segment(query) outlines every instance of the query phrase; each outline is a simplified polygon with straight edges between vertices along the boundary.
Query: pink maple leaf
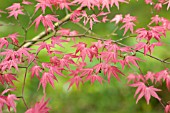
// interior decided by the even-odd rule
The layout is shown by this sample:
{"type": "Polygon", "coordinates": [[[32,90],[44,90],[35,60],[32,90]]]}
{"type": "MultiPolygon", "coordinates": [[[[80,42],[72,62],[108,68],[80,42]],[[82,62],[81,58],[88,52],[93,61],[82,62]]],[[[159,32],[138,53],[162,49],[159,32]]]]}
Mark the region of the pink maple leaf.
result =
{"type": "Polygon", "coordinates": [[[157,23],[161,22],[161,17],[160,19],[159,15],[156,15],[151,18],[153,20],[148,24],[151,25],[152,23],[159,24],[157,23]]]}
{"type": "Polygon", "coordinates": [[[112,61],[116,61],[117,59],[117,52],[109,51],[105,51],[107,52],[101,52],[101,57],[104,61],[108,62],[112,61]]]}
{"type": "Polygon", "coordinates": [[[11,10],[13,11],[9,12],[9,16],[8,17],[14,16],[15,18],[16,19],[17,19],[19,14],[25,15],[24,14],[22,11],[23,10],[17,9],[19,10],[11,10]]]}
{"type": "Polygon", "coordinates": [[[53,74],[48,72],[44,72],[40,81],[39,86],[39,88],[41,84],[43,88],[44,93],[46,88],[47,83],[50,83],[53,88],[54,86],[54,80],[58,81],[57,80],[57,79],[53,74]]]}
{"type": "Polygon", "coordinates": [[[8,48],[9,43],[6,38],[0,38],[0,49],[4,47],[5,45],[7,49],[7,46],[8,48]]]}
{"type": "Polygon", "coordinates": [[[103,69],[105,74],[106,72],[107,74],[108,81],[110,84],[111,75],[113,75],[117,80],[121,80],[120,79],[118,75],[118,73],[124,75],[116,66],[109,66],[108,69],[103,69]]]}
{"type": "Polygon", "coordinates": [[[135,26],[134,22],[136,21],[136,17],[132,16],[129,15],[131,14],[127,14],[127,16],[126,14],[124,19],[123,17],[122,23],[124,23],[124,25],[119,29],[121,29],[125,28],[123,36],[125,35],[128,30],[132,31],[130,32],[133,33],[133,27],[135,26]]]}
{"type": "Polygon", "coordinates": [[[152,86],[147,87],[143,82],[139,82],[129,85],[132,87],[137,87],[137,89],[135,93],[135,97],[138,93],[139,94],[137,99],[136,102],[137,104],[139,100],[144,96],[146,100],[146,101],[148,105],[151,97],[152,96],[160,101],[162,99],[160,98],[159,97],[156,92],[157,91],[162,91],[159,89],[155,88],[152,86]]]}
{"type": "Polygon", "coordinates": [[[77,84],[76,85],[78,89],[80,82],[82,82],[83,84],[82,78],[79,76],[75,76],[69,80],[70,84],[68,88],[69,90],[73,84],[77,84]]]}
{"type": "Polygon", "coordinates": [[[129,3],[127,1],[123,0],[111,0],[110,2],[111,6],[115,5],[119,10],[119,2],[124,3],[129,3]]]}
{"type": "Polygon", "coordinates": [[[86,75],[89,76],[91,76],[94,70],[90,68],[86,68],[81,70],[82,71],[80,76],[82,77],[86,75]]]}
{"type": "Polygon", "coordinates": [[[35,24],[36,29],[37,29],[41,21],[42,23],[46,30],[47,30],[48,26],[49,27],[54,31],[54,25],[52,21],[56,22],[60,22],[59,21],[54,15],[47,14],[46,16],[43,16],[42,14],[36,18],[33,22],[32,24],[36,23],[35,24]]]}
{"type": "Polygon", "coordinates": [[[54,46],[50,44],[48,44],[45,42],[41,42],[38,44],[36,44],[40,46],[39,47],[37,51],[38,52],[39,52],[43,49],[44,49],[45,47],[48,52],[49,54],[50,52],[50,48],[54,46]]]}
{"type": "Polygon", "coordinates": [[[49,113],[50,108],[47,107],[47,105],[49,101],[49,99],[46,101],[44,101],[45,95],[41,100],[41,101],[36,103],[32,108],[28,109],[25,113],[49,113]]]}
{"type": "Polygon", "coordinates": [[[155,78],[154,74],[155,76],[155,74],[149,71],[148,73],[147,71],[147,74],[145,76],[146,81],[151,80],[152,84],[154,82],[155,78]]]}
{"type": "Polygon", "coordinates": [[[21,9],[22,8],[20,4],[21,3],[13,3],[12,5],[5,9],[12,11],[13,10],[21,9]]]}
{"type": "Polygon", "coordinates": [[[39,80],[40,78],[39,73],[43,71],[42,70],[40,66],[36,65],[34,66],[30,69],[31,73],[31,78],[35,77],[33,76],[36,75],[39,80]]]}
{"type": "Polygon", "coordinates": [[[10,73],[2,75],[1,74],[0,81],[4,86],[4,82],[5,82],[9,85],[10,83],[13,87],[14,86],[14,82],[13,84],[14,79],[16,81],[18,80],[14,77],[17,75],[10,73]]]}
{"type": "Polygon", "coordinates": [[[55,36],[57,37],[52,37],[51,40],[51,44],[54,46],[56,44],[61,47],[63,47],[62,44],[64,42],[69,42],[66,40],[60,39],[63,37],[59,36],[55,36]]]}
{"type": "Polygon", "coordinates": [[[130,29],[131,33],[133,33],[133,27],[136,25],[132,22],[128,22],[124,24],[120,29],[121,29],[125,28],[123,36],[124,36],[129,29],[130,29]]]}
{"type": "Polygon", "coordinates": [[[87,44],[83,43],[84,42],[79,42],[79,43],[72,46],[73,47],[77,48],[75,54],[76,54],[81,51],[85,48],[86,48],[87,44]]]}
{"type": "Polygon", "coordinates": [[[95,81],[97,81],[101,84],[102,84],[103,78],[100,76],[95,74],[93,75],[88,75],[86,78],[86,80],[90,80],[91,82],[92,85],[95,81]]]}
{"type": "Polygon", "coordinates": [[[20,35],[17,33],[13,33],[15,34],[11,34],[7,36],[7,37],[11,39],[14,44],[18,45],[18,39],[16,38],[20,35]]]}
{"type": "Polygon", "coordinates": [[[15,113],[16,111],[16,107],[15,100],[20,100],[16,97],[17,96],[13,94],[9,94],[6,99],[7,105],[10,112],[10,108],[11,106],[14,110],[15,113]]]}
{"type": "Polygon", "coordinates": [[[71,11],[70,6],[70,5],[74,5],[67,0],[62,0],[58,1],[59,3],[58,4],[60,9],[64,9],[65,8],[71,11]]]}
{"type": "Polygon", "coordinates": [[[1,62],[0,64],[0,68],[3,72],[4,71],[8,69],[11,70],[11,67],[13,67],[17,70],[18,70],[18,66],[19,62],[18,59],[13,59],[15,60],[10,60],[1,62]]]}
{"type": "Polygon", "coordinates": [[[116,14],[114,18],[109,21],[111,22],[115,22],[117,24],[123,20],[122,14],[117,14],[117,16],[116,14]]]}
{"type": "Polygon", "coordinates": [[[110,13],[110,1],[108,0],[100,0],[102,7],[103,10],[105,6],[110,13]]]}
{"type": "Polygon", "coordinates": [[[131,62],[134,66],[135,66],[139,68],[138,63],[137,65],[137,61],[141,61],[141,59],[134,56],[126,56],[124,60],[124,63],[128,65],[129,67],[131,62]]]}
{"type": "Polygon", "coordinates": [[[97,1],[93,0],[75,0],[71,3],[75,4],[76,3],[81,4],[81,7],[87,6],[89,10],[90,9],[92,8],[93,10],[94,6],[94,5],[98,5],[97,1]]]}
{"type": "Polygon", "coordinates": [[[52,11],[52,6],[49,1],[50,0],[35,0],[39,2],[40,3],[36,3],[38,4],[34,7],[36,7],[35,12],[39,11],[37,10],[41,8],[42,12],[45,13],[46,6],[47,7],[49,7],[52,11]]]}

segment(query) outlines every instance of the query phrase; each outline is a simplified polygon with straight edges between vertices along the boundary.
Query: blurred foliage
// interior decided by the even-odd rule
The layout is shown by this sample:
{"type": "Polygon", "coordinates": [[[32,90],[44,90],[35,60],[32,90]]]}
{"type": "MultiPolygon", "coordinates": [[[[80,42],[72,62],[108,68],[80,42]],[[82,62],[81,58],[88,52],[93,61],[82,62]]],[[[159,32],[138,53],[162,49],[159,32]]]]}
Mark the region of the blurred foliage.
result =
{"type": "MultiPolygon", "coordinates": [[[[135,89],[127,86],[127,81],[125,76],[122,76],[120,82],[113,78],[110,84],[106,83],[102,85],[96,82],[93,86],[90,82],[83,85],[78,89],[74,87],[68,90],[69,83],[67,82],[68,78],[58,77],[58,83],[55,84],[56,88],[54,90],[51,86],[47,85],[47,98],[50,98],[49,105],[51,108],[51,113],[162,113],[163,109],[159,102],[155,99],[151,97],[151,101],[149,105],[147,105],[144,99],[140,100],[138,104],[136,104],[134,96],[135,89]]],[[[129,4],[120,4],[120,10],[114,7],[111,12],[108,18],[113,18],[115,14],[121,14],[125,15],[129,13],[134,16],[138,16],[137,17],[138,22],[136,27],[145,27],[150,22],[150,18],[154,15],[158,14],[167,18],[170,18],[170,12],[166,10],[165,5],[160,12],[157,12],[152,9],[150,5],[145,5],[143,0],[136,2],[136,0],[132,0],[129,4]]],[[[42,87],[38,88],[39,81],[35,78],[30,80],[30,76],[27,76],[26,84],[25,89],[25,94],[26,102],[30,105],[28,106],[33,106],[35,102],[40,100],[43,95],[42,87]]],[[[6,18],[7,14],[4,14],[0,19],[0,23],[12,24],[7,26],[0,26],[0,37],[6,36],[11,33],[18,32],[19,34],[23,34],[23,30],[21,28],[13,18],[6,18]]],[[[146,62],[140,63],[141,69],[145,75],[149,71],[157,72],[169,66],[167,65],[145,56],[141,54],[136,54],[146,62]]],[[[115,24],[105,23],[96,23],[93,28],[93,32],[94,32],[102,36],[105,36],[111,33],[115,28],[115,24]]],[[[163,59],[167,58],[169,54],[169,39],[170,33],[168,33],[166,39],[164,38],[163,40],[167,45],[163,47],[156,48],[153,55],[163,59]]],[[[17,87],[16,93],[17,97],[21,95],[22,84],[24,73],[24,68],[18,75],[19,82],[15,83],[17,87]]],[[[45,29],[41,25],[36,32],[35,27],[31,27],[28,33],[27,38],[31,39],[39,33],[45,29]]],[[[3,10],[14,2],[21,2],[21,0],[0,0],[0,9],[3,10]]],[[[69,28],[73,30],[77,30],[81,33],[85,32],[80,27],[70,22],[61,27],[65,28],[69,28]]],[[[26,109],[21,99],[17,103],[17,113],[23,113],[26,109]]],[[[28,25],[29,18],[26,14],[25,16],[19,16],[20,23],[24,26],[28,25]]],[[[64,49],[56,47],[56,49],[61,51],[62,50],[65,52],[71,52],[74,50],[69,47],[74,43],[64,44],[65,48],[64,49]]],[[[126,67],[124,71],[126,76],[130,73],[134,72],[139,73],[139,71],[137,68],[131,67],[131,69],[126,67]]],[[[136,43],[134,36],[133,38],[129,38],[121,42],[128,45],[132,45],[136,43]]],[[[39,55],[41,61],[49,61],[49,60],[44,50],[39,55]]],[[[158,94],[166,100],[170,99],[169,93],[161,92],[158,94]]],[[[112,36],[111,39],[118,39],[122,37],[123,30],[119,30],[116,32],[119,36],[112,36]]],[[[58,10],[57,13],[60,19],[66,15],[65,11],[58,10]]],[[[32,14],[34,7],[25,6],[26,10],[32,14]]],[[[90,44],[94,40],[90,39],[81,39],[77,40],[86,42],[90,44]]],[[[88,66],[94,65],[98,60],[91,62],[89,62],[88,66]]],[[[38,12],[34,18],[39,14],[42,12],[38,12]]],[[[98,11],[96,8],[95,10],[96,14],[98,11]]],[[[47,14],[51,12],[47,10],[47,14]]],[[[20,41],[24,40],[21,37],[20,41]]],[[[64,73],[67,74],[67,72],[64,73]]]]}

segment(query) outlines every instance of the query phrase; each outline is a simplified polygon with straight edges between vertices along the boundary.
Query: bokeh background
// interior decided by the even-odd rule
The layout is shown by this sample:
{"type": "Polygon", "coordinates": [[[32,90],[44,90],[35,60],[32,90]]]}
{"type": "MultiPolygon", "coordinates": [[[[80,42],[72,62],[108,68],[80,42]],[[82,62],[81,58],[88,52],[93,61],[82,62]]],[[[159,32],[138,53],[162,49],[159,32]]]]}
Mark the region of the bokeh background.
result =
{"type": "MultiPolygon", "coordinates": [[[[69,83],[67,82],[68,78],[58,77],[58,82],[55,83],[55,90],[49,85],[47,85],[47,93],[46,98],[50,98],[49,105],[51,108],[50,113],[163,113],[163,109],[159,102],[155,99],[151,97],[151,101],[149,105],[147,105],[145,100],[143,97],[136,105],[136,99],[134,98],[135,88],[128,87],[126,77],[130,73],[134,72],[139,73],[138,69],[134,67],[128,68],[126,67],[124,71],[125,76],[121,77],[121,81],[119,83],[116,79],[112,78],[110,84],[106,82],[102,85],[96,82],[91,86],[90,82],[80,86],[78,90],[74,85],[69,91],[68,89],[69,83]]],[[[132,16],[136,16],[138,21],[136,24],[136,28],[141,27],[146,27],[149,22],[152,16],[158,14],[170,20],[170,11],[167,11],[165,5],[160,12],[156,12],[150,5],[145,5],[144,0],[138,1],[134,0],[127,4],[120,4],[120,10],[114,7],[111,9],[112,11],[108,18],[113,18],[115,14],[121,14],[125,15],[130,13],[132,16]]],[[[38,91],[38,87],[39,81],[35,78],[31,80],[29,74],[26,81],[25,94],[26,101],[29,106],[33,106],[35,102],[40,100],[43,95],[42,86],[38,91]]],[[[2,17],[0,17],[0,24],[9,24],[6,26],[0,26],[0,37],[8,36],[8,34],[17,32],[23,36],[23,31],[14,18],[6,18],[7,14],[2,14],[2,17]]],[[[145,56],[141,54],[136,55],[145,61],[139,64],[143,73],[145,74],[149,71],[157,72],[160,71],[166,67],[169,68],[169,66],[160,62],[145,56]]],[[[162,59],[168,58],[170,55],[169,47],[170,49],[170,40],[169,42],[170,33],[167,33],[167,38],[163,38],[162,42],[166,43],[166,46],[155,48],[153,55],[162,59]]],[[[117,27],[113,24],[107,23],[98,23],[93,26],[92,31],[104,37],[109,34],[117,27]]],[[[14,82],[18,90],[14,93],[18,96],[22,95],[21,94],[22,84],[24,74],[24,70],[18,73],[18,78],[19,82],[14,82]]],[[[41,24],[37,31],[33,25],[28,32],[28,38],[31,39],[45,29],[43,27],[41,24]]],[[[3,10],[7,7],[11,5],[15,2],[21,2],[21,0],[0,0],[0,9],[3,10]]],[[[68,28],[72,30],[78,30],[78,32],[82,33],[85,31],[77,25],[69,22],[61,26],[64,28],[68,28]]],[[[26,109],[21,99],[17,103],[17,113],[23,113],[26,109]]],[[[19,16],[19,20],[24,27],[28,24],[29,18],[26,14],[23,16],[19,16]]],[[[58,50],[66,52],[71,52],[75,50],[69,48],[73,43],[64,44],[65,48],[55,48],[58,50]]],[[[159,95],[163,98],[165,102],[170,100],[170,95],[166,90],[159,93],[159,95]]],[[[49,61],[49,57],[48,57],[46,52],[42,51],[39,55],[40,61],[49,61]]],[[[122,43],[129,45],[134,45],[136,42],[134,37],[122,41],[122,43]]],[[[119,34],[117,36],[105,37],[108,38],[117,39],[122,38],[123,30],[119,30],[115,33],[119,34]]],[[[66,15],[65,11],[57,10],[58,18],[62,18],[66,15]]],[[[25,8],[31,15],[34,9],[35,4],[31,7],[26,5],[25,8]]],[[[89,44],[96,40],[88,39],[79,39],[76,41],[83,41],[89,44]]],[[[93,62],[89,62],[88,65],[94,65],[98,62],[94,60],[93,62]]],[[[34,19],[42,12],[40,11],[35,15],[34,19]]],[[[47,8],[46,13],[52,13],[47,8]]],[[[20,43],[24,39],[20,38],[20,43]]],[[[98,11],[96,8],[95,10],[96,14],[98,11]]],[[[32,48],[37,49],[33,45],[32,48]]],[[[1,91],[4,87],[0,87],[1,91]]],[[[4,110],[4,113],[8,112],[4,110]]],[[[165,86],[165,84],[162,85],[165,86]]]]}

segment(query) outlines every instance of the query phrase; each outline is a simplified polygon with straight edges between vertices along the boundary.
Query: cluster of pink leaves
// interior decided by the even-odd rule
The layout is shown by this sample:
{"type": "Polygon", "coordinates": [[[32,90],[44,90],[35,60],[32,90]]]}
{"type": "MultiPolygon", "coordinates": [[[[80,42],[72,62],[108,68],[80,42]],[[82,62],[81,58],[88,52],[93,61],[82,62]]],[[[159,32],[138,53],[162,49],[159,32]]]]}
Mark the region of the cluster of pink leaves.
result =
{"type": "MultiPolygon", "coordinates": [[[[120,80],[119,75],[124,75],[117,65],[121,65],[122,71],[125,66],[131,67],[131,64],[139,69],[138,61],[143,61],[139,58],[138,58],[132,54],[143,49],[145,56],[148,52],[151,54],[155,46],[162,46],[161,37],[166,37],[166,31],[170,29],[170,21],[164,18],[157,15],[151,18],[152,20],[148,25],[149,31],[144,28],[139,28],[134,31],[135,22],[137,21],[135,16],[128,14],[124,16],[124,18],[122,14],[116,14],[114,18],[110,19],[107,17],[110,13],[110,7],[116,6],[119,10],[119,3],[129,3],[129,0],[76,0],[72,1],[68,0],[37,0],[35,7],[34,13],[38,12],[39,9],[43,12],[31,23],[31,25],[35,24],[35,27],[38,28],[39,24],[42,23],[46,30],[50,28],[55,32],[54,22],[60,22],[56,15],[46,14],[46,8],[49,8],[53,12],[57,9],[63,9],[65,8],[72,12],[70,19],[72,22],[77,23],[83,19],[84,26],[89,23],[91,31],[94,23],[99,23],[114,22],[115,25],[120,24],[123,26],[119,29],[124,29],[124,33],[123,36],[127,34],[129,29],[131,34],[137,34],[136,38],[138,42],[137,44],[131,47],[129,46],[122,47],[115,43],[111,40],[104,41],[98,40],[97,42],[93,42],[90,46],[83,42],[76,43],[75,37],[79,33],[76,31],[72,31],[69,29],[61,29],[57,31],[58,36],[51,36],[51,43],[42,42],[37,44],[38,48],[35,55],[30,48],[26,48],[20,47],[17,37],[20,37],[18,33],[11,34],[5,37],[0,38],[0,48],[2,51],[0,54],[2,58],[0,65],[0,82],[2,85],[7,84],[15,88],[14,81],[17,81],[16,74],[12,71],[18,69],[26,64],[33,64],[30,70],[32,79],[36,74],[36,76],[40,82],[38,88],[42,85],[44,93],[46,93],[45,90],[48,83],[53,87],[55,86],[54,81],[57,81],[57,75],[65,77],[62,72],[64,71],[68,73],[69,80],[68,81],[70,84],[68,89],[72,87],[74,84],[78,87],[86,82],[90,81],[92,85],[96,81],[102,84],[105,80],[105,75],[109,83],[112,77],[117,78],[115,79],[120,80]],[[63,47],[62,43],[67,43],[73,40],[75,43],[72,47],[76,51],[73,53],[64,53],[55,49],[57,45],[58,46],[63,47]],[[50,58],[50,62],[35,62],[39,59],[37,55],[42,49],[46,49],[48,54],[50,58]],[[81,8],[86,7],[90,10],[93,10],[96,6],[100,11],[98,14],[89,14],[84,10],[76,10],[72,11],[71,7],[76,5],[79,4],[81,8]],[[94,59],[99,61],[99,63],[95,65],[90,67],[86,62],[92,62],[94,59]],[[13,50],[9,48],[9,44],[21,48],[17,50],[13,50]],[[104,12],[102,11],[105,7],[109,12],[104,12]],[[151,40],[155,40],[158,42],[151,43],[151,40]],[[67,37],[67,40],[64,40],[63,37],[67,37]],[[128,55],[124,55],[125,52],[128,55]]],[[[137,87],[135,95],[139,94],[136,103],[144,96],[148,105],[152,95],[161,102],[161,99],[156,92],[161,90],[149,85],[148,80],[154,85],[158,83],[166,82],[166,86],[170,91],[170,79],[168,70],[164,70],[157,73],[148,72],[146,75],[137,75],[131,74],[128,76],[128,80],[134,83],[129,85],[132,87],[137,87]]],[[[6,89],[1,93],[0,98],[0,112],[2,112],[2,108],[7,104],[8,109],[13,108],[16,113],[16,106],[14,101],[19,99],[13,94],[8,94],[6,97],[4,94],[10,91],[12,91],[15,89],[6,89]]],[[[22,3],[15,3],[10,6],[6,9],[10,17],[14,16],[14,18],[18,20],[18,15],[24,15],[24,5],[32,5],[34,4],[26,0],[23,0],[22,3]]],[[[26,113],[35,113],[39,112],[44,113],[48,113],[49,109],[47,106],[48,101],[44,101],[45,95],[41,101],[36,103],[33,107],[27,110],[26,113]]],[[[167,11],[170,6],[170,0],[158,0],[156,3],[151,0],[145,0],[146,4],[154,5],[155,10],[162,10],[162,5],[167,4],[167,11]]],[[[170,112],[170,106],[168,103],[165,108],[166,113],[170,112]]],[[[0,13],[5,13],[5,11],[0,10],[0,13]]]]}
{"type": "Polygon", "coordinates": [[[144,28],[139,28],[135,31],[137,34],[137,35],[136,39],[138,40],[138,44],[134,45],[136,46],[135,49],[138,50],[144,49],[144,53],[145,55],[149,52],[151,54],[155,46],[160,46],[163,44],[159,41],[161,41],[161,37],[166,37],[166,33],[169,29],[170,31],[170,21],[162,17],[160,17],[157,15],[150,18],[152,19],[148,26],[149,30],[147,30],[144,28]],[[154,39],[158,42],[151,42],[152,39],[154,39]],[[154,26],[151,26],[152,25],[154,26]]]}
{"type": "MultiPolygon", "coordinates": [[[[59,51],[54,50],[55,46],[56,45],[60,44],[59,46],[63,47],[60,45],[64,42],[68,42],[67,40],[59,39],[62,37],[58,36],[56,37],[52,37],[51,40],[52,40],[50,44],[48,44],[44,42],[38,44],[39,47],[37,51],[41,51],[42,49],[46,49],[50,56],[50,62],[41,63],[41,65],[37,65],[33,66],[31,70],[32,74],[32,78],[35,74],[40,81],[40,85],[41,83],[45,92],[46,84],[49,82],[54,88],[54,84],[53,80],[57,80],[57,79],[54,74],[56,74],[62,76],[64,75],[60,72],[64,70],[68,72],[70,72],[69,76],[72,77],[69,81],[70,81],[70,85],[69,88],[75,83],[78,88],[79,84],[79,83],[83,83],[89,80],[93,83],[94,83],[97,79],[101,84],[103,80],[102,76],[99,75],[102,70],[107,77],[109,83],[110,81],[111,76],[113,76],[119,80],[118,74],[124,74],[117,68],[119,67],[114,66],[113,63],[115,64],[120,63],[123,69],[125,65],[131,66],[130,65],[130,63],[138,67],[138,64],[135,62],[140,60],[140,59],[130,55],[123,57],[119,56],[118,53],[121,52],[121,53],[128,52],[132,52],[132,50],[127,47],[119,47],[119,46],[115,44],[110,40],[103,42],[99,40],[98,42],[93,42],[93,44],[89,47],[88,48],[86,43],[80,42],[79,43],[72,46],[72,47],[76,49],[75,53],[70,53],[66,54],[59,51]],[[88,68],[86,67],[88,67],[85,61],[87,58],[92,62],[94,58],[95,59],[101,60],[101,62],[92,67],[88,68]],[[58,54],[63,55],[62,58],[55,56],[58,54]],[[76,68],[75,70],[71,70],[71,66],[77,67],[76,68]],[[39,73],[41,72],[42,74],[42,78],[40,79],[39,73]],[[77,59],[76,62],[72,59],[77,59]],[[49,71],[44,71],[47,70],[49,71]]],[[[64,31],[67,31],[63,29],[58,31],[60,33],[65,36],[69,33],[64,31]]]]}
{"type": "Polygon", "coordinates": [[[10,91],[16,90],[11,88],[9,89],[7,89],[2,92],[0,96],[0,113],[2,113],[2,109],[6,103],[7,106],[9,111],[10,111],[10,108],[14,108],[13,109],[16,113],[16,107],[15,100],[17,100],[19,99],[15,96],[17,95],[12,94],[8,94],[6,97],[4,94],[10,91]]]}
{"type": "Polygon", "coordinates": [[[146,5],[147,4],[154,5],[154,9],[156,9],[158,11],[162,9],[163,5],[167,4],[167,11],[169,9],[170,5],[170,0],[157,0],[157,2],[156,2],[152,0],[145,0],[146,5]]]}
{"type": "MultiPolygon", "coordinates": [[[[161,89],[158,89],[153,86],[158,84],[162,85],[164,81],[165,83],[166,81],[166,86],[167,90],[169,90],[170,92],[170,73],[168,69],[164,69],[166,70],[159,71],[161,72],[153,73],[149,71],[146,75],[137,74],[139,75],[131,74],[127,77],[128,81],[128,82],[132,82],[134,83],[129,85],[132,87],[137,87],[137,89],[135,93],[135,97],[138,93],[139,94],[137,99],[136,102],[136,103],[144,96],[147,102],[148,105],[151,97],[152,96],[157,99],[159,100],[157,101],[161,101],[161,99],[156,92],[159,91],[161,91],[161,89]],[[150,85],[151,83],[152,85],[152,86],[150,85]]],[[[165,108],[165,113],[169,113],[170,109],[169,104],[167,104],[165,108]]]]}

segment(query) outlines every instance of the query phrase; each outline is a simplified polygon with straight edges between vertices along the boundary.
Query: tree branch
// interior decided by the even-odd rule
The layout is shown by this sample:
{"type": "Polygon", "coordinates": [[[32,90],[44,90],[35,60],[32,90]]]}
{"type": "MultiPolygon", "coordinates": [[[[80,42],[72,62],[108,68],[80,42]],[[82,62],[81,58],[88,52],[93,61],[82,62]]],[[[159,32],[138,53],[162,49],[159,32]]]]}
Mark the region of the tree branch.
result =
{"type": "MultiPolygon", "coordinates": [[[[44,31],[39,34],[32,39],[32,42],[25,42],[20,46],[23,47],[31,47],[33,44],[37,42],[37,40],[42,39],[48,34],[50,34],[53,30],[50,28],[48,28],[47,31],[44,31]]],[[[66,22],[70,20],[70,16],[73,14],[71,13],[72,14],[67,14],[63,19],[62,18],[60,22],[54,24],[54,28],[56,29],[60,26],[66,22]]],[[[77,10],[81,10],[85,8],[86,7],[81,8],[80,6],[78,9],[77,7],[77,10]]]]}

